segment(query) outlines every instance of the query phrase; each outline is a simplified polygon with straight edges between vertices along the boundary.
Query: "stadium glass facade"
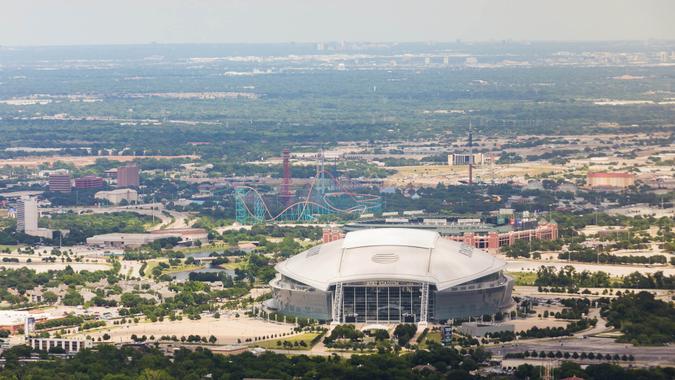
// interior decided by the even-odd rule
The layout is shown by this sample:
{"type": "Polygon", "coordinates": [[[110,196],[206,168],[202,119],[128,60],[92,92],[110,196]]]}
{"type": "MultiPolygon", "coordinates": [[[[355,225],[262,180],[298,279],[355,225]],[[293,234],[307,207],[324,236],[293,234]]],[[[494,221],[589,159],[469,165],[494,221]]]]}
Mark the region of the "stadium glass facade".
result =
{"type": "MultiPolygon", "coordinates": [[[[373,282],[353,283],[345,284],[343,290],[342,309],[341,313],[344,321],[349,323],[406,322],[415,323],[421,320],[422,303],[421,305],[423,287],[422,283],[402,283],[394,281],[375,281],[373,282]]],[[[428,306],[429,313],[433,315],[433,296],[428,306]]]]}

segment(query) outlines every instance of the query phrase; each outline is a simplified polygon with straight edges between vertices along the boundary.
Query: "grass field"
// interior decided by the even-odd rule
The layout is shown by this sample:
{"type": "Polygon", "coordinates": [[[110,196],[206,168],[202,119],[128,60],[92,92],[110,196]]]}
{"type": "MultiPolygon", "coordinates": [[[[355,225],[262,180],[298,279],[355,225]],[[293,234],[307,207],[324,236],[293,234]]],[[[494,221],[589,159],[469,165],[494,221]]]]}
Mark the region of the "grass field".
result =
{"type": "Polygon", "coordinates": [[[537,277],[537,273],[527,272],[508,272],[507,274],[512,277],[513,277],[515,281],[515,285],[526,286],[533,286],[535,281],[537,277]]]}
{"type": "Polygon", "coordinates": [[[19,248],[23,248],[25,246],[23,245],[0,245],[0,251],[4,251],[7,249],[9,249],[11,251],[15,251],[19,248]]]}
{"type": "Polygon", "coordinates": [[[192,270],[204,269],[206,267],[202,265],[187,265],[183,264],[175,267],[171,267],[163,271],[162,270],[162,274],[171,274],[179,272],[187,271],[192,270]]]}
{"type": "Polygon", "coordinates": [[[195,247],[186,247],[174,248],[174,250],[181,252],[185,254],[195,253],[199,253],[207,251],[216,252],[221,252],[231,247],[229,244],[223,243],[216,244],[204,244],[198,247],[194,246],[195,247]]]}
{"type": "MultiPolygon", "coordinates": [[[[507,274],[515,279],[515,285],[520,286],[534,286],[536,278],[537,278],[537,274],[533,272],[507,272],[507,274]]],[[[610,283],[615,286],[620,286],[623,281],[623,276],[610,276],[610,283]]]]}
{"type": "Polygon", "coordinates": [[[229,270],[241,269],[244,264],[243,262],[230,262],[219,265],[219,267],[229,270]]]}
{"type": "Polygon", "coordinates": [[[441,343],[441,333],[438,331],[429,331],[426,337],[423,342],[420,343],[419,346],[421,349],[425,349],[428,347],[428,343],[430,342],[441,343]]]}
{"type": "Polygon", "coordinates": [[[252,346],[257,346],[262,348],[271,349],[281,349],[302,350],[306,350],[311,348],[311,343],[313,339],[320,335],[319,333],[305,333],[297,335],[259,342],[257,342],[252,346]],[[283,341],[287,341],[294,345],[290,347],[287,346],[285,348],[283,345],[283,341]],[[305,345],[300,345],[301,340],[305,342],[305,345]],[[297,346],[293,343],[298,342],[297,346]]]}

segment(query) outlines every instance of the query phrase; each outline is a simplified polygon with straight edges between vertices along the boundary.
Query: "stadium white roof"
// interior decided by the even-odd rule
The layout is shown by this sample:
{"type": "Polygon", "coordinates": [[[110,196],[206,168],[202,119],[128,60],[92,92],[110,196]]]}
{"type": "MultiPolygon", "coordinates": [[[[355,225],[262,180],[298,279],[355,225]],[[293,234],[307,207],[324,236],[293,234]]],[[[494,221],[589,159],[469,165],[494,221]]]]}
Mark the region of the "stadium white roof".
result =
{"type": "Polygon", "coordinates": [[[425,230],[398,228],[383,228],[362,230],[348,233],[345,238],[312,248],[276,265],[275,269],[285,276],[321,290],[327,290],[332,285],[339,282],[374,281],[396,280],[401,281],[427,282],[435,285],[439,291],[503,270],[506,263],[483,251],[441,237],[437,232],[425,230]]]}

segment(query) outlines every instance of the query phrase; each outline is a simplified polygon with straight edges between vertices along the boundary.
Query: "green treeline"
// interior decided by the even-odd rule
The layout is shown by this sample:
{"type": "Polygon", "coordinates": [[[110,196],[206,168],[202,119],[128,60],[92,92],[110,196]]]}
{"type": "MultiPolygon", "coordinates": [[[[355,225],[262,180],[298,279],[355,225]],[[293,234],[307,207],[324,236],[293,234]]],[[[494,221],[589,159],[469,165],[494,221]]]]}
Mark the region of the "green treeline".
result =
{"type": "Polygon", "coordinates": [[[626,293],[611,302],[608,307],[603,308],[602,315],[606,317],[610,325],[620,329],[623,334],[619,341],[643,345],[660,345],[675,342],[675,309],[672,302],[669,303],[655,299],[653,294],[646,292],[640,292],[636,294],[626,293]]]}
{"type": "MultiPolygon", "coordinates": [[[[471,375],[470,371],[477,369],[479,364],[489,359],[489,353],[481,349],[458,351],[432,343],[427,350],[419,350],[400,355],[392,353],[365,355],[354,355],[350,358],[331,357],[287,356],[268,352],[258,356],[248,353],[232,356],[219,355],[200,348],[193,352],[185,349],[177,351],[171,359],[155,349],[139,350],[131,347],[120,349],[107,345],[98,346],[96,350],[86,350],[69,359],[19,364],[18,359],[31,355],[30,347],[17,346],[2,353],[7,365],[0,374],[1,380],[22,378],[40,380],[57,378],[87,380],[145,380],[149,379],[168,380],[198,380],[206,378],[221,380],[237,380],[245,378],[308,379],[347,379],[351,380],[422,379],[438,380],[443,379],[464,380],[481,379],[480,375],[471,375]]],[[[626,380],[664,380],[673,378],[675,372],[674,368],[629,369],[607,363],[590,365],[584,370],[577,364],[566,362],[553,374],[558,378],[576,375],[584,378],[626,380]]],[[[527,365],[518,368],[513,376],[501,377],[505,379],[540,379],[541,368],[527,365]]]]}
{"type": "Polygon", "coordinates": [[[577,272],[573,266],[568,265],[557,270],[552,266],[543,266],[539,268],[535,282],[536,286],[549,286],[567,288],[591,287],[608,288],[614,287],[638,289],[675,289],[675,276],[671,275],[667,276],[661,271],[646,274],[642,274],[637,271],[625,276],[618,282],[613,281],[606,272],[599,271],[595,272],[585,271],[577,272]]]}

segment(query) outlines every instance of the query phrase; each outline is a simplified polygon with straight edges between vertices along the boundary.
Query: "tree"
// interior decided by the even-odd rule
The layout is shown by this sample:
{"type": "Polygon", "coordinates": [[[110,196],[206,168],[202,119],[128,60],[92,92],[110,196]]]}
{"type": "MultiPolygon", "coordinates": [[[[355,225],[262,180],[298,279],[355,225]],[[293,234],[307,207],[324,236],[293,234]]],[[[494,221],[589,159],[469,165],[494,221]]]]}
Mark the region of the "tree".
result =
{"type": "Polygon", "coordinates": [[[65,306],[76,306],[84,304],[84,300],[83,296],[74,289],[69,289],[67,293],[64,296],[62,301],[65,306]]]}
{"type": "Polygon", "coordinates": [[[174,380],[175,378],[169,375],[166,371],[157,369],[152,369],[146,368],[138,375],[137,380],[174,380]]]}
{"type": "Polygon", "coordinates": [[[52,348],[51,346],[48,352],[54,354],[64,354],[65,352],[65,350],[61,347],[57,346],[53,346],[52,348]]]}
{"type": "Polygon", "coordinates": [[[53,303],[57,302],[58,298],[58,297],[54,292],[50,291],[45,291],[42,295],[43,301],[49,303],[53,303]]]}

